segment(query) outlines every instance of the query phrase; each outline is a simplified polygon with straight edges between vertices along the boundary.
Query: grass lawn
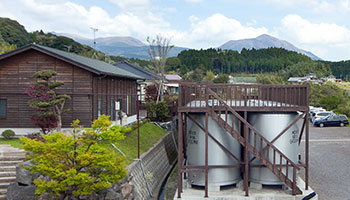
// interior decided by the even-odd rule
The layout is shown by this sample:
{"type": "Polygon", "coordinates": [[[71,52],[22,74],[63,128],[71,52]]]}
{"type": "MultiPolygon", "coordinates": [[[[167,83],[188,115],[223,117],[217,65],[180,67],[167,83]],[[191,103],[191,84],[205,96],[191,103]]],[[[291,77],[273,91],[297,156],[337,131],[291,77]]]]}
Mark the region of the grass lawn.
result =
{"type": "Polygon", "coordinates": [[[21,148],[22,144],[22,142],[17,138],[10,139],[6,140],[7,139],[0,138],[0,145],[3,144],[9,144],[14,147],[17,148],[21,148]]]}
{"type": "MultiPolygon", "coordinates": [[[[158,127],[158,126],[151,123],[146,123],[140,127],[140,154],[144,153],[145,152],[151,147],[161,138],[166,135],[167,131],[158,127]]],[[[119,141],[118,148],[125,154],[126,154],[127,159],[127,163],[129,164],[133,162],[133,159],[137,158],[137,150],[138,152],[137,143],[137,129],[136,129],[131,132],[127,134],[126,135],[125,139],[121,141],[119,141]]],[[[112,148],[116,151],[113,147],[112,148]]]]}

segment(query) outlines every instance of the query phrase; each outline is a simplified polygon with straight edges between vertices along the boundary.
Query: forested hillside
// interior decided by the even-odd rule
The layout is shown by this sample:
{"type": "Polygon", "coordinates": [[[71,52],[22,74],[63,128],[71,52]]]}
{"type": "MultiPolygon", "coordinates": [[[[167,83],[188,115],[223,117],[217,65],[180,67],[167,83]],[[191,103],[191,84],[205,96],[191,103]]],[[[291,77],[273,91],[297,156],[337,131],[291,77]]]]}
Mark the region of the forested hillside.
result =
{"type": "Polygon", "coordinates": [[[216,74],[226,74],[239,73],[252,74],[275,73],[286,78],[286,79],[291,76],[303,76],[307,73],[314,72],[320,77],[326,76],[332,74],[329,65],[316,61],[315,61],[304,55],[293,51],[289,51],[281,48],[269,48],[267,49],[258,49],[260,50],[252,49],[250,50],[244,49],[240,52],[232,50],[211,49],[191,50],[182,51],[177,58],[170,58],[167,63],[167,69],[170,71],[175,71],[182,75],[187,79],[192,80],[197,80],[202,79],[198,76],[204,77],[208,71],[210,71],[216,74]]]}
{"type": "Polygon", "coordinates": [[[336,76],[338,78],[344,79],[348,81],[350,81],[350,60],[348,60],[346,61],[333,62],[327,61],[322,61],[322,63],[323,63],[330,66],[331,69],[334,76],[336,76]]]}

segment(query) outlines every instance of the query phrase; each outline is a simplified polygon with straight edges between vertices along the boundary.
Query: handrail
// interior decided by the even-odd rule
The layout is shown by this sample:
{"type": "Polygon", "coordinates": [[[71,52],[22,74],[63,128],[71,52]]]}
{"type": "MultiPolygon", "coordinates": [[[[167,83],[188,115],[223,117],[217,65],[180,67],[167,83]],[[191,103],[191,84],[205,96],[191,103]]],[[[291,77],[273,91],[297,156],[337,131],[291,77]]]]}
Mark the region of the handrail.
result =
{"type": "MultiPolygon", "coordinates": [[[[274,150],[282,156],[283,156],[286,161],[290,162],[291,165],[297,169],[300,170],[300,168],[291,160],[286,156],[277,148],[269,141],[264,137],[263,138],[262,134],[258,131],[243,118],[225,102],[213,91],[209,88],[207,88],[209,93],[212,95],[222,104],[233,114],[242,122],[246,125],[262,139],[263,139],[265,143],[273,148],[273,150],[274,150]]],[[[212,103],[212,106],[214,106],[214,103],[212,103]]]]}
{"type": "Polygon", "coordinates": [[[269,85],[253,84],[249,85],[241,84],[224,84],[202,83],[196,83],[192,82],[190,83],[181,83],[179,87],[180,87],[184,95],[178,96],[182,99],[182,103],[178,105],[180,108],[189,109],[188,107],[188,103],[195,103],[189,107],[196,108],[202,107],[202,103],[205,98],[205,89],[208,88],[212,90],[225,100],[230,101],[235,105],[228,105],[234,107],[254,107],[258,109],[275,108],[280,110],[286,108],[289,110],[293,108],[305,110],[308,105],[307,97],[308,85],[269,85]]]}

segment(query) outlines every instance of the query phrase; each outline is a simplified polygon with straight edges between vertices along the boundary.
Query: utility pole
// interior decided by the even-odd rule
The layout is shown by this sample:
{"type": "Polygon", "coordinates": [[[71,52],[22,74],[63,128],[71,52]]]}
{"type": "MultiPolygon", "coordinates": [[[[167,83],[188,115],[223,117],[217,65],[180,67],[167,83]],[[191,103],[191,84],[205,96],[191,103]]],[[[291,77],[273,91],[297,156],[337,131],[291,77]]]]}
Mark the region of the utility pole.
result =
{"type": "Polygon", "coordinates": [[[96,39],[95,41],[96,37],[95,39],[95,33],[99,30],[96,28],[90,27],[90,28],[93,32],[93,37],[94,35],[93,39],[94,38],[93,42],[94,46],[93,50],[94,48],[94,54],[93,52],[92,58],[93,58],[97,59],[96,48],[96,39]]]}

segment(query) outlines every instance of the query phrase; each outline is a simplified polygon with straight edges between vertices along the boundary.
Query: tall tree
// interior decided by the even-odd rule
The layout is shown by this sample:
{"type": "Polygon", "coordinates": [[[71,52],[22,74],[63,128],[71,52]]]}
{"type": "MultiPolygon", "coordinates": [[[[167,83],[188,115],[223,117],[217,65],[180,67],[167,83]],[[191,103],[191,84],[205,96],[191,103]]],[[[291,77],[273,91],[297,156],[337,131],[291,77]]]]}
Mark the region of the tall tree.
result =
{"type": "Polygon", "coordinates": [[[149,45],[148,53],[153,63],[153,64],[157,71],[161,76],[161,80],[159,84],[157,99],[157,104],[160,99],[164,91],[164,90],[165,68],[167,59],[168,51],[169,53],[170,49],[174,47],[173,45],[170,45],[170,39],[157,35],[155,39],[150,39],[150,37],[147,37],[147,41],[149,45]]]}
{"type": "Polygon", "coordinates": [[[54,71],[50,70],[42,70],[34,73],[33,77],[39,80],[33,84],[25,91],[31,98],[28,103],[30,107],[34,108],[42,115],[47,116],[54,115],[57,120],[57,131],[61,131],[62,123],[62,114],[68,111],[64,107],[66,100],[70,99],[70,96],[63,94],[57,94],[56,89],[65,84],[62,82],[52,81],[52,78],[58,74],[54,71]]]}

